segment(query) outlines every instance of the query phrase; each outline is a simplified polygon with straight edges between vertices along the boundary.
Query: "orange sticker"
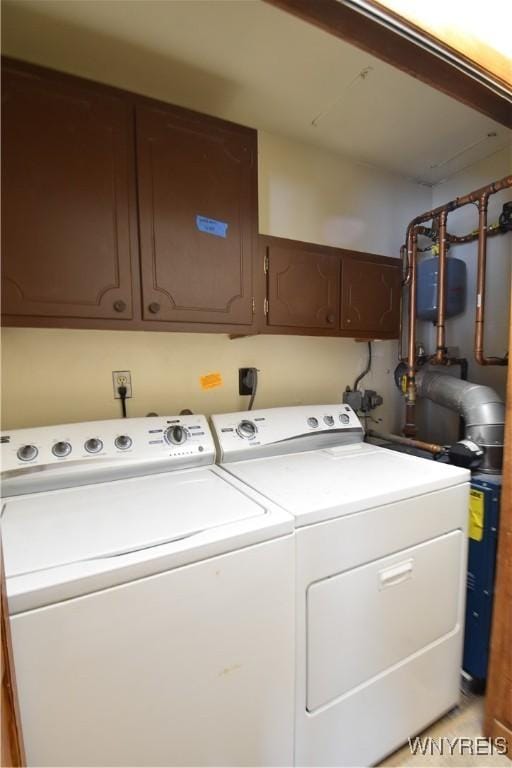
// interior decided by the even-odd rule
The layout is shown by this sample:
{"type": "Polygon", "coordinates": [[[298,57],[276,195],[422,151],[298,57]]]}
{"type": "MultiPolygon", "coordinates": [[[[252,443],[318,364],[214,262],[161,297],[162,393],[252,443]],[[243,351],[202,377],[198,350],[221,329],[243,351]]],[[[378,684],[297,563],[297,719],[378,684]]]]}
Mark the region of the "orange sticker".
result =
{"type": "Polygon", "coordinates": [[[220,372],[213,372],[200,377],[200,385],[203,390],[207,390],[215,388],[223,385],[223,381],[220,372]]]}

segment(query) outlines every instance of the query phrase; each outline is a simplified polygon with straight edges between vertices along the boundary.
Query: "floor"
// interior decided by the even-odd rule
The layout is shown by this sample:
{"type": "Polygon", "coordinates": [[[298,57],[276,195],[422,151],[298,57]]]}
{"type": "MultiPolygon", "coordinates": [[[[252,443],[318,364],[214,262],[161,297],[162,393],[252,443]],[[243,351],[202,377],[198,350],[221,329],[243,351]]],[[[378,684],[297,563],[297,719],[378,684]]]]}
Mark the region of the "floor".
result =
{"type": "MultiPolygon", "coordinates": [[[[483,736],[482,729],[484,698],[467,692],[462,692],[460,705],[424,731],[420,737],[432,737],[433,739],[463,737],[475,738],[483,736]]],[[[456,768],[463,766],[470,768],[512,768],[512,764],[506,756],[496,754],[475,756],[458,754],[452,755],[413,755],[407,745],[385,759],[380,765],[391,768],[415,768],[419,766],[456,768]]]]}

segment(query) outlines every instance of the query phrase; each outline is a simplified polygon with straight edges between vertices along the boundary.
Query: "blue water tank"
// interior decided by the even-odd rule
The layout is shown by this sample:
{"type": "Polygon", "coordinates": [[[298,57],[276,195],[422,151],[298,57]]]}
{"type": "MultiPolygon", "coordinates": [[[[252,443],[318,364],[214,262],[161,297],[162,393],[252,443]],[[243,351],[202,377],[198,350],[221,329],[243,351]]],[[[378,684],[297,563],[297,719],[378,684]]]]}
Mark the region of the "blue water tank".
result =
{"type": "MultiPolygon", "coordinates": [[[[439,260],[436,256],[419,262],[417,270],[417,317],[422,320],[435,322],[437,318],[438,304],[437,290],[438,286],[439,260]]],[[[452,317],[464,312],[466,303],[466,290],[467,278],[466,265],[464,261],[453,257],[448,257],[446,264],[446,283],[447,287],[446,302],[446,317],[452,317]]]]}

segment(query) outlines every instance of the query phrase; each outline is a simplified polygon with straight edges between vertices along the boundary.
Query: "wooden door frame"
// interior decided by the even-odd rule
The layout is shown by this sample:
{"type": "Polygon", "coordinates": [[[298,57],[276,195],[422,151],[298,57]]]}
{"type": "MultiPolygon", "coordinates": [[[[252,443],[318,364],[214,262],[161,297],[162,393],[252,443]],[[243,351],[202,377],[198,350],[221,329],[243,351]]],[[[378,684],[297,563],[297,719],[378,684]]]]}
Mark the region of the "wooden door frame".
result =
{"type": "MultiPolygon", "coordinates": [[[[377,12],[372,15],[371,7],[364,10],[349,1],[329,0],[263,0],[268,3],[301,19],[365,51],[507,127],[512,128],[512,94],[506,85],[482,68],[471,66],[468,59],[436,40],[435,47],[432,43],[434,39],[425,32],[421,36],[423,45],[419,43],[418,29],[401,17],[399,26],[387,23],[376,13],[383,8],[371,0],[366,4],[374,7],[377,12]],[[496,87],[490,87],[489,78],[494,79],[496,87]]],[[[391,20],[391,14],[386,11],[386,16],[391,20]]]]}
{"type": "MultiPolygon", "coordinates": [[[[496,587],[494,601],[489,670],[485,708],[484,733],[490,738],[504,737],[508,744],[508,755],[512,758],[512,364],[508,369],[503,474],[499,528],[496,587]]],[[[512,359],[512,289],[511,301],[509,337],[509,359],[512,359]]]]}

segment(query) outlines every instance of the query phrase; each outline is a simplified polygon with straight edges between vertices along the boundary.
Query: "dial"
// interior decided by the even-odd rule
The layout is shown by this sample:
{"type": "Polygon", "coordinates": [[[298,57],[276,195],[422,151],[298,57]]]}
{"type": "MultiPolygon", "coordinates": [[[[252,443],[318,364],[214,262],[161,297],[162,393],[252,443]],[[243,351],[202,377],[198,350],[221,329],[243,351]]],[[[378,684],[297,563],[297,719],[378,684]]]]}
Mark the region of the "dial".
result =
{"type": "Polygon", "coordinates": [[[334,417],[331,415],[328,415],[324,416],[324,421],[327,426],[333,426],[334,424],[334,417]]]}
{"type": "Polygon", "coordinates": [[[55,443],[52,448],[52,452],[56,457],[61,458],[65,457],[71,453],[72,448],[69,442],[65,441],[60,441],[55,443]]]}
{"type": "Polygon", "coordinates": [[[103,448],[103,442],[98,438],[91,438],[86,441],[84,445],[85,449],[88,453],[96,453],[100,452],[103,448]]]}
{"type": "Polygon", "coordinates": [[[115,438],[114,445],[120,450],[125,450],[129,449],[132,445],[132,439],[127,435],[120,435],[115,438]]]}
{"type": "Polygon", "coordinates": [[[340,422],[345,425],[350,423],[350,417],[345,413],[341,414],[340,415],[340,422]]]}
{"type": "Polygon", "coordinates": [[[250,439],[254,438],[257,432],[257,428],[255,424],[249,420],[242,420],[239,424],[236,430],[239,436],[245,439],[250,439]]]}
{"type": "Polygon", "coordinates": [[[319,424],[318,419],[314,417],[309,417],[307,420],[307,424],[312,428],[317,428],[319,424]]]}
{"type": "Polygon", "coordinates": [[[186,442],[188,438],[188,434],[185,428],[179,425],[175,425],[170,427],[165,431],[164,436],[167,443],[177,445],[181,445],[186,442]]]}
{"type": "Polygon", "coordinates": [[[19,460],[26,461],[30,461],[36,458],[38,454],[38,450],[35,446],[31,444],[27,444],[19,448],[17,452],[17,456],[19,460]]]}

